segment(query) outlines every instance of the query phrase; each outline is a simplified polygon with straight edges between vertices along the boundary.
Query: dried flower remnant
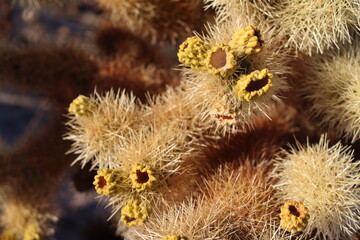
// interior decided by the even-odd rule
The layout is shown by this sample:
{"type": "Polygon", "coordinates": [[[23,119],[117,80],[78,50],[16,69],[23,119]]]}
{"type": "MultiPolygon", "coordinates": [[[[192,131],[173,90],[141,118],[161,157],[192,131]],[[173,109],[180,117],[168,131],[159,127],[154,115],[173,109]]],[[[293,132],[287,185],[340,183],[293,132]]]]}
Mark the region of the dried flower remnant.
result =
{"type": "Polygon", "coordinates": [[[173,235],[167,235],[163,237],[162,240],[188,240],[186,237],[173,235]]]}
{"type": "Polygon", "coordinates": [[[302,202],[291,201],[287,201],[280,209],[281,211],[280,215],[279,215],[281,219],[280,223],[282,228],[293,233],[302,232],[306,226],[309,218],[308,210],[302,203],[302,202]]]}
{"type": "Polygon", "coordinates": [[[111,196],[116,194],[120,192],[125,188],[124,183],[124,179],[122,174],[120,170],[113,170],[106,168],[105,169],[97,171],[97,174],[93,183],[98,194],[102,194],[104,195],[111,196]]]}
{"type": "Polygon", "coordinates": [[[221,100],[215,103],[212,107],[211,112],[210,110],[210,115],[215,118],[215,121],[223,125],[230,124],[228,125],[234,124],[236,123],[239,112],[236,108],[234,108],[228,104],[227,103],[227,96],[224,96],[221,100]]]}
{"type": "Polygon", "coordinates": [[[75,98],[71,104],[70,103],[69,110],[68,108],[69,113],[73,114],[77,117],[87,116],[91,113],[94,106],[90,98],[87,97],[82,95],[79,95],[76,99],[75,98]]]}
{"type": "Polygon", "coordinates": [[[272,81],[273,75],[270,73],[268,73],[268,69],[264,69],[260,71],[258,70],[252,72],[248,75],[241,75],[234,88],[234,92],[236,96],[237,96],[239,100],[244,100],[249,101],[256,96],[259,97],[265,94],[272,86],[272,81]]]}
{"type": "Polygon", "coordinates": [[[155,176],[155,172],[151,169],[149,165],[145,164],[134,164],[130,173],[129,177],[131,180],[133,189],[136,189],[137,192],[141,192],[147,190],[152,189],[157,181],[157,179],[155,176]]]}
{"type": "Polygon", "coordinates": [[[208,71],[215,75],[219,75],[224,78],[228,77],[235,72],[237,67],[237,63],[234,52],[230,47],[223,44],[219,44],[211,48],[208,52],[208,54],[205,60],[206,67],[208,71]]]}
{"type": "Polygon", "coordinates": [[[141,226],[145,223],[148,218],[151,211],[151,209],[147,203],[143,200],[137,199],[133,199],[128,201],[126,205],[121,209],[121,221],[122,221],[128,226],[141,226]]]}
{"type": "Polygon", "coordinates": [[[204,41],[197,36],[193,36],[188,38],[180,45],[178,53],[178,57],[180,62],[191,68],[196,69],[200,69],[204,68],[204,60],[206,59],[207,53],[210,47],[206,44],[205,45],[204,41]]]}
{"type": "Polygon", "coordinates": [[[234,50],[237,55],[245,54],[248,55],[257,53],[261,51],[261,46],[262,42],[260,38],[260,32],[257,30],[252,26],[247,26],[234,33],[231,38],[228,45],[234,50]]]}

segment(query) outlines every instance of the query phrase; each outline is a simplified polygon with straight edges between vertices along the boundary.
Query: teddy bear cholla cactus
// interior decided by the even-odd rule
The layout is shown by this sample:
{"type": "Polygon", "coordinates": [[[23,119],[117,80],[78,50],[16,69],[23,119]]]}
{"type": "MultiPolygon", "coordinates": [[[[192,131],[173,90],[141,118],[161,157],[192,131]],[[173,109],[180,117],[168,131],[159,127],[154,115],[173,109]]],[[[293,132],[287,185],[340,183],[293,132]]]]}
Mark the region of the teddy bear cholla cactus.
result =
{"type": "Polygon", "coordinates": [[[279,159],[273,172],[273,176],[279,181],[274,185],[279,192],[279,199],[284,201],[300,201],[308,210],[309,216],[307,225],[303,230],[302,236],[307,237],[313,236],[322,238],[337,239],[347,238],[357,231],[360,227],[359,223],[360,217],[359,209],[360,205],[359,190],[360,178],[359,174],[360,170],[360,163],[355,161],[353,154],[348,147],[343,147],[340,142],[330,147],[325,135],[322,135],[318,144],[302,146],[299,144],[283,157],[279,159]]]}
{"type": "MultiPolygon", "coordinates": [[[[186,164],[182,164],[187,156],[199,148],[205,134],[213,135],[217,130],[217,126],[209,116],[213,95],[209,93],[209,85],[214,84],[210,81],[220,81],[229,82],[230,80],[223,78],[225,70],[211,73],[201,71],[198,78],[188,78],[176,89],[169,88],[166,92],[150,100],[148,105],[141,104],[123,93],[114,94],[111,90],[104,97],[96,94],[84,102],[96,107],[91,108],[90,114],[73,116],[68,124],[71,129],[66,138],[74,141],[71,151],[80,154],[77,160],[84,164],[92,160],[92,166],[102,171],[107,168],[111,171],[120,171],[123,176],[120,181],[121,188],[109,198],[115,214],[126,207],[129,202],[139,198],[145,201],[152,207],[161,200],[163,195],[172,194],[165,187],[173,176],[180,174],[186,169],[186,164]],[[157,181],[154,188],[138,191],[131,183],[130,173],[136,164],[144,164],[156,174],[157,181]],[[198,83],[200,77],[202,82],[198,83]]],[[[272,79],[277,83],[272,91],[287,88],[281,75],[287,68],[282,65],[286,59],[286,54],[275,57],[280,61],[272,60],[274,47],[269,40],[269,46],[263,48],[259,33],[252,26],[243,30],[244,37],[233,38],[232,47],[220,48],[210,54],[214,55],[219,49],[220,53],[236,52],[250,64],[240,72],[248,74],[259,66],[264,68],[267,64],[280,73],[272,79]],[[260,55],[253,59],[251,54],[260,55]],[[275,67],[281,66],[280,70],[275,67]]],[[[241,24],[235,20],[235,27],[233,22],[220,26],[214,26],[207,45],[219,38],[224,42],[229,42],[233,34],[241,28],[241,24]]],[[[224,100],[224,92],[230,86],[222,84],[217,86],[215,99],[224,100]]],[[[271,75],[256,72],[250,80],[255,81],[263,79],[269,83],[271,75]]],[[[99,177],[98,188],[110,187],[112,184],[104,184],[105,177],[99,177]]],[[[260,106],[267,98],[255,102],[253,108],[258,108],[263,111],[260,106]]],[[[204,65],[214,64],[210,55],[208,62],[204,61],[204,65]]],[[[264,36],[271,36],[271,32],[265,29],[264,36]]],[[[277,98],[269,91],[269,98],[277,98]]],[[[232,92],[232,99],[239,100],[232,92]]],[[[185,51],[190,45],[182,47],[185,51]]]]}
{"type": "Polygon", "coordinates": [[[193,143],[198,140],[192,136],[196,128],[202,129],[198,115],[199,108],[188,102],[182,89],[169,89],[164,94],[150,101],[150,107],[139,103],[135,104],[135,100],[123,93],[116,94],[111,91],[104,96],[93,95],[84,103],[91,103],[92,108],[90,114],[77,116],[71,113],[72,119],[69,123],[72,130],[68,134],[67,139],[75,140],[72,151],[77,151],[85,154],[79,156],[78,160],[85,164],[92,158],[92,166],[99,169],[94,183],[99,194],[111,195],[110,202],[115,213],[126,206],[127,202],[140,199],[152,207],[156,202],[161,200],[163,195],[169,193],[166,187],[172,176],[182,173],[185,169],[189,170],[189,166],[182,165],[184,158],[193,151],[193,143]],[[95,130],[98,135],[90,134],[94,129],[93,125],[98,126],[95,130]],[[94,153],[91,157],[88,153],[94,153]],[[110,137],[111,141],[107,142],[110,137]]]}

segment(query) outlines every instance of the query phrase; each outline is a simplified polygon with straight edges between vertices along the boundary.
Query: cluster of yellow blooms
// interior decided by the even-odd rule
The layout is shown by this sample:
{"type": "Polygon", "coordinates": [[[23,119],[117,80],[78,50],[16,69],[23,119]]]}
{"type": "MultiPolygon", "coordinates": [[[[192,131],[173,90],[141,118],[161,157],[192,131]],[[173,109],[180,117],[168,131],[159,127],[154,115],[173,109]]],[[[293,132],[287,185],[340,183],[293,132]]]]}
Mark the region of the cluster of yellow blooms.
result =
{"type": "MultiPolygon", "coordinates": [[[[128,193],[134,190],[138,193],[151,190],[155,187],[159,179],[149,165],[142,163],[138,163],[133,165],[129,173],[125,173],[122,171],[117,169],[113,170],[109,169],[98,170],[93,183],[98,194],[101,194],[109,196],[120,194],[128,193]]],[[[146,221],[151,211],[150,207],[146,201],[139,197],[135,197],[130,200],[127,203],[122,209],[121,214],[121,219],[127,226],[140,226],[146,221]]]]}
{"type": "MultiPolygon", "coordinates": [[[[250,55],[258,53],[261,51],[262,40],[260,39],[259,32],[253,26],[247,26],[234,33],[231,38],[228,44],[218,44],[212,47],[197,36],[191,37],[181,44],[179,49],[178,56],[180,62],[189,67],[194,69],[205,70],[213,74],[223,78],[227,78],[234,74],[238,68],[238,60],[250,55]]],[[[268,73],[268,69],[265,68],[260,71],[258,70],[254,71],[247,75],[241,75],[235,80],[234,95],[240,100],[250,101],[253,97],[264,95],[272,86],[272,74],[268,73]]]]}

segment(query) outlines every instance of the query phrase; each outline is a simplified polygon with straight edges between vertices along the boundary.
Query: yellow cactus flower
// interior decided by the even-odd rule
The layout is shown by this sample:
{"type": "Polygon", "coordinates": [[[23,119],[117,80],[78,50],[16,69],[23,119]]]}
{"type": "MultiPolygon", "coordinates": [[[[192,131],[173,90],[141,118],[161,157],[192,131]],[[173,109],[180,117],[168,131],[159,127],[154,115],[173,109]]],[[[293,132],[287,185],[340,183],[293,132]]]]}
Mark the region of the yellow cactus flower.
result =
{"type": "Polygon", "coordinates": [[[68,109],[69,113],[73,114],[77,117],[88,116],[92,111],[92,109],[94,106],[91,102],[90,98],[87,97],[82,95],[80,95],[75,99],[73,100],[68,109]]]}
{"type": "Polygon", "coordinates": [[[163,237],[162,240],[187,240],[187,238],[182,236],[171,235],[167,235],[163,237]]]}
{"type": "Polygon", "coordinates": [[[208,71],[215,75],[220,75],[220,76],[225,78],[229,76],[235,72],[237,67],[237,62],[234,53],[235,52],[229,48],[231,47],[221,44],[219,44],[212,48],[208,51],[207,57],[205,60],[205,65],[208,71]]]}
{"type": "Polygon", "coordinates": [[[31,223],[27,225],[24,231],[24,235],[23,240],[40,240],[41,238],[41,230],[38,224],[36,223],[31,223]]]}
{"type": "Polygon", "coordinates": [[[203,40],[196,36],[195,36],[187,38],[179,47],[178,57],[179,61],[187,66],[192,68],[195,69],[200,69],[204,68],[204,61],[206,57],[207,52],[210,47],[206,44],[203,41],[203,40]]]}
{"type": "Polygon", "coordinates": [[[129,177],[131,180],[132,184],[132,188],[139,192],[151,189],[153,188],[155,184],[158,180],[155,175],[154,171],[151,169],[149,165],[145,164],[134,164],[131,171],[129,175],[129,177]]]}
{"type": "Polygon", "coordinates": [[[148,218],[151,211],[151,209],[148,204],[144,201],[139,199],[133,199],[128,201],[126,205],[122,208],[121,213],[121,221],[122,221],[128,226],[140,226],[144,224],[148,218]]]}
{"type": "Polygon", "coordinates": [[[288,201],[280,208],[281,212],[279,215],[281,219],[280,223],[282,228],[285,230],[293,233],[302,232],[305,228],[307,224],[307,220],[309,219],[308,209],[300,202],[292,201],[288,201]]]}
{"type": "Polygon", "coordinates": [[[255,28],[251,26],[247,26],[247,27],[241,29],[233,34],[231,39],[229,43],[229,45],[233,51],[234,50],[237,54],[244,54],[248,55],[257,53],[261,51],[261,46],[262,42],[260,39],[259,33],[255,28]]]}
{"type": "Polygon", "coordinates": [[[270,73],[268,73],[268,69],[264,68],[266,69],[264,69],[260,71],[258,70],[254,71],[247,75],[241,75],[234,88],[234,92],[238,99],[243,100],[250,101],[253,97],[260,96],[261,96],[267,92],[272,86],[272,79],[273,75],[270,73]]]}
{"type": "Polygon", "coordinates": [[[101,194],[109,196],[114,195],[121,192],[125,187],[125,183],[124,178],[122,174],[119,170],[113,170],[106,168],[105,169],[97,171],[97,174],[93,183],[98,194],[101,194]]]}

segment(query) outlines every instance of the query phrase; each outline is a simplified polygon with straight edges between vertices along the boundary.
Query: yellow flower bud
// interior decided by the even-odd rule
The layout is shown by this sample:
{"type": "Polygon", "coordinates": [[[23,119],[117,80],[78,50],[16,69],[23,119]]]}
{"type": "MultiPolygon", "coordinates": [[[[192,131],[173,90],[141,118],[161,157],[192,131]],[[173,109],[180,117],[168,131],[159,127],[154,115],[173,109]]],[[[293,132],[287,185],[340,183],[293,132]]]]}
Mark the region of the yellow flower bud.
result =
{"type": "Polygon", "coordinates": [[[287,231],[294,233],[300,232],[304,230],[307,224],[307,222],[309,218],[308,209],[300,202],[292,201],[288,201],[280,208],[281,212],[280,215],[279,215],[281,219],[280,223],[282,228],[287,231]]]}
{"type": "Polygon", "coordinates": [[[248,55],[257,53],[261,51],[261,45],[262,41],[260,40],[259,33],[255,28],[251,26],[247,26],[247,27],[241,29],[233,34],[231,39],[229,43],[230,48],[235,51],[237,55],[245,54],[248,55]]]}
{"type": "Polygon", "coordinates": [[[109,196],[117,194],[123,191],[126,187],[126,186],[123,175],[119,170],[112,170],[105,168],[105,169],[97,171],[97,174],[93,183],[98,194],[101,194],[109,196]]]}
{"type": "Polygon", "coordinates": [[[192,68],[195,69],[200,69],[204,68],[204,61],[206,57],[206,54],[209,48],[209,46],[202,41],[199,37],[195,36],[187,38],[179,47],[178,55],[179,61],[187,66],[192,68]]]}
{"type": "Polygon", "coordinates": [[[235,86],[234,87],[234,92],[238,99],[243,100],[249,101],[253,98],[257,96],[261,96],[267,92],[272,86],[272,79],[273,75],[270,73],[268,73],[268,69],[264,68],[266,69],[264,69],[260,71],[258,70],[254,71],[247,75],[241,75],[238,80],[235,86]]]}
{"type": "Polygon", "coordinates": [[[140,226],[144,224],[148,218],[151,211],[151,209],[148,204],[144,201],[139,199],[133,199],[128,201],[126,205],[122,208],[121,213],[121,221],[122,221],[128,226],[140,226]]]}
{"type": "Polygon", "coordinates": [[[79,95],[76,99],[75,98],[71,104],[70,103],[69,110],[68,108],[69,113],[76,115],[78,117],[87,116],[91,113],[93,108],[94,108],[94,104],[91,101],[91,99],[85,96],[81,95],[79,95]]]}
{"type": "Polygon", "coordinates": [[[151,169],[149,165],[145,164],[134,164],[131,171],[129,175],[129,177],[131,180],[132,184],[132,188],[139,192],[152,189],[155,185],[158,180],[155,176],[155,172],[151,169]]]}

